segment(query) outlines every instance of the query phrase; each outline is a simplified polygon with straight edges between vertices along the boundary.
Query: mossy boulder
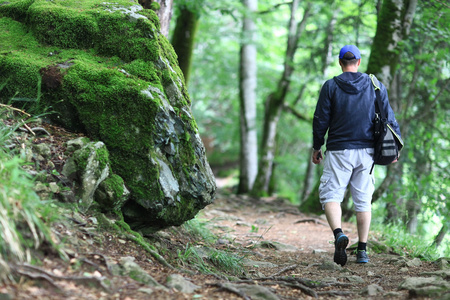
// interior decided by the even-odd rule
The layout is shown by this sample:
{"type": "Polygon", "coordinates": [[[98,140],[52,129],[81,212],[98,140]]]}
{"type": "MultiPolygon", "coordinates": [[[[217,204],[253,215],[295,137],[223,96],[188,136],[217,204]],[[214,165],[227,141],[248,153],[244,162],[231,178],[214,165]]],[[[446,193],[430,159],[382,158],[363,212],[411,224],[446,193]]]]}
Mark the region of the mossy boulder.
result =
{"type": "Polygon", "coordinates": [[[157,16],[152,10],[143,10],[137,1],[117,0],[113,2],[62,0],[11,0],[0,4],[0,102],[11,102],[29,111],[55,111],[51,119],[69,129],[86,133],[93,140],[102,141],[107,147],[112,170],[122,178],[130,192],[130,199],[122,209],[126,221],[135,227],[152,231],[172,225],[179,225],[195,216],[199,210],[212,202],[215,194],[215,179],[206,160],[203,144],[190,109],[191,102],[173,48],[161,33],[157,16]]]}

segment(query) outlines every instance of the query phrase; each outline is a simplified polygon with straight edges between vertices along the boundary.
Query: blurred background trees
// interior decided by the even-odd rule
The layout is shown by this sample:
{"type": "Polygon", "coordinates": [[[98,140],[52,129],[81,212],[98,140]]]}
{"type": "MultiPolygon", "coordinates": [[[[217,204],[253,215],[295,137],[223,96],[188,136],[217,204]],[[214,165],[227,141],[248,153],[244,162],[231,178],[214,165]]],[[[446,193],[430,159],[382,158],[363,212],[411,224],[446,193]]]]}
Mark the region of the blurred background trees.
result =
{"type": "MultiPolygon", "coordinates": [[[[375,73],[386,86],[406,144],[399,163],[386,168],[378,166],[375,171],[377,188],[374,198],[374,222],[390,224],[403,224],[410,233],[426,235],[448,250],[449,204],[450,184],[449,171],[450,50],[450,5],[445,1],[332,0],[306,1],[258,0],[256,9],[250,7],[250,1],[231,0],[226,2],[209,0],[175,1],[171,26],[171,40],[175,46],[187,36],[191,38],[191,57],[188,69],[189,89],[193,105],[193,111],[207,149],[208,158],[217,178],[227,178],[228,187],[235,192],[250,192],[255,195],[274,195],[288,198],[305,210],[320,212],[317,208],[317,183],[321,172],[320,167],[311,166],[312,126],[311,121],[320,88],[325,80],[341,73],[337,58],[339,50],[344,44],[356,44],[362,52],[361,72],[375,73]],[[255,77],[255,97],[257,144],[258,158],[253,156],[252,167],[258,159],[258,174],[254,185],[243,182],[243,165],[249,161],[240,153],[246,145],[242,140],[243,89],[248,88],[242,75],[255,77]],[[177,28],[186,16],[186,8],[190,11],[196,30],[191,34],[180,35],[177,28]],[[251,66],[242,54],[247,45],[254,45],[255,66],[251,66]],[[255,24],[248,33],[248,22],[255,24]]],[[[352,208],[351,196],[347,195],[343,211],[350,219],[352,208]]],[[[187,53],[179,52],[180,60],[184,60],[187,53]]]]}

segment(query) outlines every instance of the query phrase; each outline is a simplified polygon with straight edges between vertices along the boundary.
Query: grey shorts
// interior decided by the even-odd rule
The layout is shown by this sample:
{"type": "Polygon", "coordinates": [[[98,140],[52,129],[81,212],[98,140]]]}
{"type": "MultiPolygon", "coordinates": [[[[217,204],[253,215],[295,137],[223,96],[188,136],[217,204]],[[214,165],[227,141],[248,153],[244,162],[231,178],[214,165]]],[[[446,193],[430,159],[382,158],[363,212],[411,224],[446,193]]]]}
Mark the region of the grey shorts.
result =
{"type": "Polygon", "coordinates": [[[342,202],[347,187],[350,183],[350,189],[356,212],[366,212],[371,211],[371,202],[374,189],[374,178],[373,174],[369,174],[373,163],[373,148],[368,148],[364,149],[351,149],[335,151],[327,151],[324,160],[324,169],[323,174],[320,180],[319,195],[323,209],[326,202],[342,202]]]}

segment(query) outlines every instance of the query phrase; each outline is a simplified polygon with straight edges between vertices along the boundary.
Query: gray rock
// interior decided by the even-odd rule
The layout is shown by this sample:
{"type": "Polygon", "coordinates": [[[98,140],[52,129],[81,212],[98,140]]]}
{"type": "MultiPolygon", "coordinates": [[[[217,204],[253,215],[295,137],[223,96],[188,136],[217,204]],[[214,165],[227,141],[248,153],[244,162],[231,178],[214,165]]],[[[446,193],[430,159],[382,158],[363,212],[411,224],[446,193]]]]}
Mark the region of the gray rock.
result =
{"type": "Polygon", "coordinates": [[[126,275],[139,282],[152,287],[157,287],[162,289],[167,290],[164,286],[160,284],[151,276],[140,267],[135,261],[135,257],[122,257],[120,260],[120,265],[122,269],[122,275],[126,275]]]}
{"type": "MultiPolygon", "coordinates": [[[[36,97],[37,74],[41,74],[43,92],[40,100],[43,107],[51,107],[56,112],[49,117],[68,130],[84,132],[94,140],[100,140],[106,145],[110,155],[110,170],[121,177],[131,196],[121,209],[127,223],[145,234],[172,226],[177,226],[195,217],[200,210],[214,201],[216,188],[215,179],[207,160],[204,146],[199,135],[199,131],[191,111],[191,102],[175,52],[170,43],[161,33],[157,15],[151,10],[145,10],[134,1],[118,0],[113,2],[100,2],[94,6],[88,1],[53,1],[50,7],[46,1],[26,1],[21,5],[6,2],[1,5],[2,16],[6,21],[1,26],[8,39],[13,33],[16,41],[10,50],[18,55],[8,64],[0,60],[3,77],[12,79],[0,95],[0,101],[7,102],[15,95],[11,91],[21,90],[21,97],[36,97]],[[65,62],[61,61],[61,57],[52,53],[57,48],[72,58],[65,62]],[[37,58],[33,60],[23,61],[24,56],[37,58]],[[41,22],[50,16],[53,22],[41,22]],[[116,61],[114,69],[109,64],[116,61]],[[28,18],[15,18],[19,15],[28,18]]],[[[91,205],[92,191],[96,189],[106,169],[101,168],[98,175],[89,178],[90,190],[85,193],[77,192],[83,211],[91,205]]],[[[80,138],[67,144],[67,153],[79,151],[85,148],[84,139],[80,138]]],[[[66,167],[67,174],[72,175],[71,169],[66,167]]],[[[83,185],[89,183],[80,177],[83,185]]]]}
{"type": "Polygon", "coordinates": [[[379,295],[383,293],[383,288],[380,286],[376,284],[372,284],[366,287],[362,290],[361,294],[366,296],[373,297],[379,295]]]}
{"type": "Polygon", "coordinates": [[[337,271],[341,271],[343,270],[342,266],[341,266],[337,264],[332,261],[328,260],[324,260],[322,263],[318,268],[322,270],[337,271]]]}
{"type": "Polygon", "coordinates": [[[418,258],[414,258],[414,259],[407,261],[406,264],[407,267],[417,267],[422,265],[422,261],[418,258]]]}
{"type": "Polygon", "coordinates": [[[431,276],[440,277],[444,279],[449,280],[450,278],[450,269],[444,269],[446,270],[442,270],[431,272],[424,272],[419,275],[423,276],[431,276]]]}
{"type": "Polygon", "coordinates": [[[408,277],[400,284],[399,289],[408,290],[410,293],[410,295],[419,296],[432,297],[436,297],[442,295],[450,290],[450,283],[447,281],[439,277],[408,277]]]}
{"type": "Polygon", "coordinates": [[[89,143],[89,139],[84,137],[81,137],[71,140],[68,141],[66,147],[67,152],[71,153],[82,148],[89,143]]]}
{"type": "Polygon", "coordinates": [[[179,291],[183,293],[192,293],[199,289],[201,287],[199,286],[194,284],[190,281],[186,279],[181,275],[177,274],[172,274],[167,277],[167,279],[166,283],[168,287],[174,288],[179,291]]]}
{"type": "Polygon", "coordinates": [[[69,157],[66,161],[63,167],[63,169],[61,173],[63,175],[71,181],[75,181],[78,179],[78,175],[77,170],[78,172],[77,166],[74,159],[71,157],[69,157]]]}
{"type": "Polygon", "coordinates": [[[363,283],[365,282],[363,278],[359,276],[355,275],[352,275],[348,276],[343,277],[348,281],[352,283],[363,283]]]}
{"type": "Polygon", "coordinates": [[[271,241],[263,241],[259,243],[258,242],[257,247],[272,249],[279,251],[291,252],[295,252],[300,250],[296,247],[291,245],[285,244],[279,242],[271,241]]]}
{"type": "Polygon", "coordinates": [[[122,208],[124,204],[129,198],[130,192],[126,187],[121,177],[115,174],[113,174],[100,183],[94,194],[95,201],[100,204],[102,210],[107,211],[118,211],[122,208]]]}
{"type": "Polygon", "coordinates": [[[51,149],[49,145],[44,143],[40,143],[42,144],[35,144],[33,147],[37,154],[41,155],[44,158],[42,159],[47,159],[51,157],[51,149]]]}
{"type": "Polygon", "coordinates": [[[89,143],[81,149],[74,152],[73,156],[77,167],[78,178],[80,179],[76,194],[78,198],[78,202],[80,210],[85,212],[89,209],[94,199],[94,194],[99,184],[109,176],[109,167],[108,152],[105,145],[101,142],[89,143]]]}
{"type": "Polygon", "coordinates": [[[280,298],[269,290],[269,289],[259,285],[238,284],[226,283],[225,283],[224,286],[232,290],[236,290],[244,294],[249,298],[253,300],[279,300],[280,298]]]}

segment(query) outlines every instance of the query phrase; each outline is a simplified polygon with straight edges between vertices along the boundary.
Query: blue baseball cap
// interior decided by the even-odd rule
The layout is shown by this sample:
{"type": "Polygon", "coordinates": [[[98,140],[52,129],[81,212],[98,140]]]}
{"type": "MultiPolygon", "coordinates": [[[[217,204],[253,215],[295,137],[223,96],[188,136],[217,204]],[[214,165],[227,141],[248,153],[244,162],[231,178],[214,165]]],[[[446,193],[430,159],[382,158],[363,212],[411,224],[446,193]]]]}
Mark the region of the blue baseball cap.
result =
{"type": "Polygon", "coordinates": [[[342,47],[340,51],[339,58],[342,59],[344,58],[345,53],[350,52],[354,55],[354,59],[360,59],[361,57],[360,51],[359,50],[356,46],[352,45],[346,45],[342,47]]]}

